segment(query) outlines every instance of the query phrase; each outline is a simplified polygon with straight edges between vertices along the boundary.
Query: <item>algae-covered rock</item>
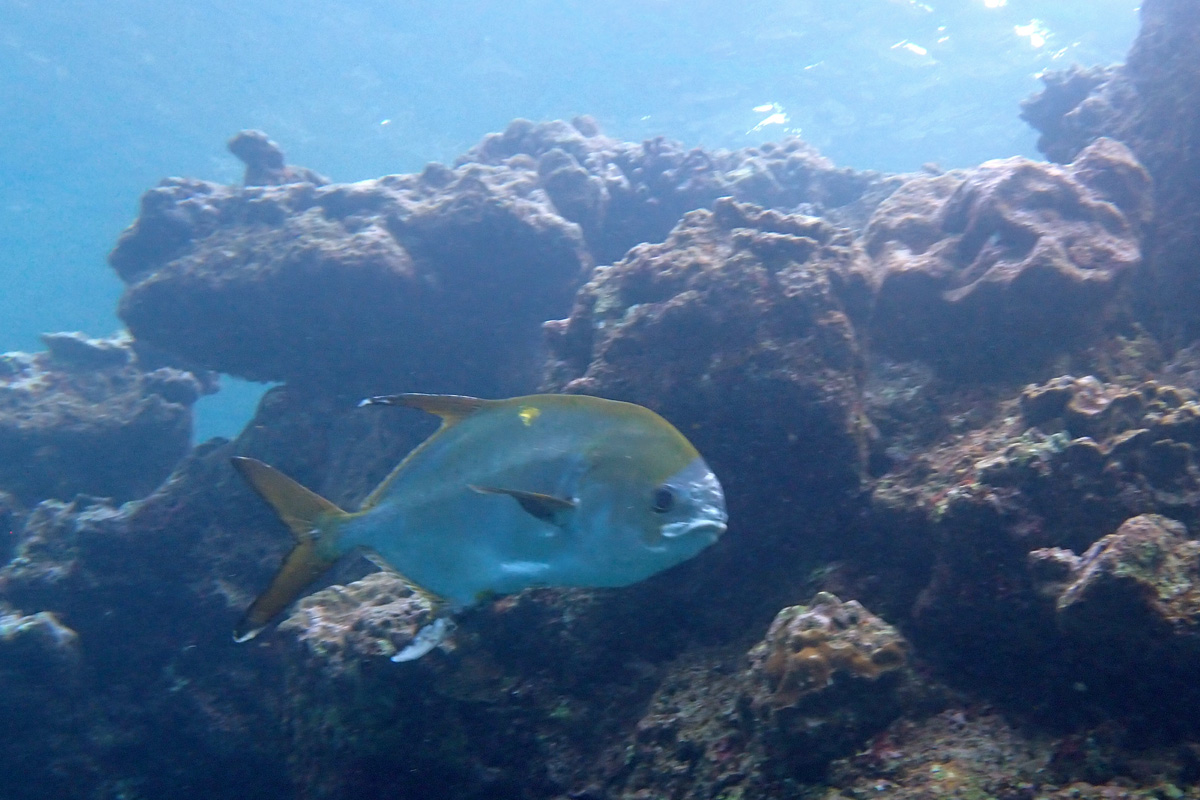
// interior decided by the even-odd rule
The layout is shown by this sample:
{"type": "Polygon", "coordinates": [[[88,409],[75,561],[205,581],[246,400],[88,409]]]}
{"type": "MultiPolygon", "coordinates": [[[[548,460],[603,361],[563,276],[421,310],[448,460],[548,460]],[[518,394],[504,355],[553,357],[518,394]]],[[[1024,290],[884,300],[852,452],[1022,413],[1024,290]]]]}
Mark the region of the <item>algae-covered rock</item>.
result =
{"type": "Polygon", "coordinates": [[[1095,336],[1102,317],[1099,311],[1141,260],[1139,234],[1148,217],[1149,177],[1123,144],[1100,139],[1065,167],[1018,158],[990,161],[972,170],[912,178],[878,207],[865,232],[865,246],[877,269],[879,285],[871,327],[872,341],[898,357],[924,359],[952,372],[988,377],[1018,372],[1095,336]]]}
{"type": "Polygon", "coordinates": [[[1141,29],[1124,63],[1107,69],[1051,71],[1042,76],[1046,89],[1024,102],[1022,116],[1042,133],[1037,146],[1053,160],[1067,162],[1100,137],[1110,137],[1126,144],[1152,176],[1155,216],[1146,240],[1147,268],[1136,286],[1139,312],[1156,331],[1192,340],[1200,333],[1195,311],[1200,295],[1194,273],[1195,254],[1200,244],[1200,138],[1196,133],[1200,124],[1200,6],[1190,0],[1149,0],[1141,4],[1141,29]]]}
{"type": "Polygon", "coordinates": [[[128,338],[90,339],[78,333],[55,333],[43,337],[49,350],[37,354],[7,353],[0,356],[0,487],[30,506],[50,497],[68,500],[80,493],[110,497],[118,502],[146,496],[160,484],[189,449],[192,426],[191,406],[208,388],[205,381],[191,373],[167,367],[149,368],[141,363],[128,338]]]}
{"type": "Polygon", "coordinates": [[[819,593],[809,605],[782,609],[772,623],[763,642],[750,650],[750,708],[762,727],[767,750],[782,768],[805,771],[846,753],[891,722],[905,707],[901,685],[913,679],[907,668],[908,644],[898,631],[854,601],[844,602],[829,593],[819,593]]]}
{"type": "Polygon", "coordinates": [[[786,472],[791,494],[813,490],[844,491],[855,486],[861,474],[866,430],[859,413],[862,358],[851,316],[862,310],[867,292],[862,255],[849,233],[815,218],[778,213],[723,200],[713,210],[689,213],[664,244],[636,247],[619,264],[598,269],[578,296],[570,318],[547,325],[551,352],[548,386],[559,390],[601,395],[637,402],[658,410],[688,435],[724,479],[769,485],[786,472]],[[751,450],[771,451],[769,463],[757,460],[751,450]]]}
{"type": "Polygon", "coordinates": [[[316,185],[310,182],[232,187],[172,178],[143,196],[141,216],[120,238],[109,260],[127,285],[119,310],[134,336],[188,362],[253,380],[291,382],[336,393],[366,395],[402,390],[453,391],[498,396],[532,385],[540,322],[561,313],[591,264],[577,226],[557,215],[531,171],[470,164],[454,170],[433,165],[420,175],[393,176],[352,184],[316,185]]]}
{"type": "Polygon", "coordinates": [[[433,621],[433,610],[428,601],[410,589],[399,577],[387,571],[370,574],[348,585],[336,585],[302,599],[289,617],[280,625],[279,633],[300,645],[308,656],[298,669],[353,670],[357,663],[381,656],[390,658],[411,644],[421,628],[433,621]]]}
{"type": "Polygon", "coordinates": [[[1160,670],[1178,665],[1200,653],[1200,541],[1188,538],[1187,529],[1179,522],[1157,515],[1141,515],[1127,520],[1117,531],[1100,539],[1079,557],[1072,558],[1057,550],[1038,550],[1030,554],[1033,562],[1056,561],[1066,565],[1055,592],[1056,617],[1063,631],[1086,648],[1108,670],[1124,672],[1140,667],[1160,670]]]}

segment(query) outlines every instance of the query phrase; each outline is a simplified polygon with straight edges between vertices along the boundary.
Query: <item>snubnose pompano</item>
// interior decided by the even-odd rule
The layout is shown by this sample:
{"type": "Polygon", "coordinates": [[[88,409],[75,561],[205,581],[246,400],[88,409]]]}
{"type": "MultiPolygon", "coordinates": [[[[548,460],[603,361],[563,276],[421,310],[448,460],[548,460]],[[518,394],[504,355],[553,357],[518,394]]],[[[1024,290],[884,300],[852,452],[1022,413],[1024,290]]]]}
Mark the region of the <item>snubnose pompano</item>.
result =
{"type": "MultiPolygon", "coordinates": [[[[404,394],[367,399],[362,404],[408,406],[441,416],[442,427],[407,456],[354,512],[346,512],[257,459],[235,458],[234,465],[291,529],[297,542],[266,591],[254,601],[234,631],[238,642],[252,638],[343,554],[362,549],[396,571],[414,588],[448,611],[464,607],[482,598],[537,586],[614,587],[631,584],[693,557],[725,532],[727,518],[721,484],[690,442],[664,418],[636,404],[576,395],[534,395],[494,401],[451,395],[404,394]]],[[[417,655],[428,650],[444,626],[426,633],[417,655]]]]}

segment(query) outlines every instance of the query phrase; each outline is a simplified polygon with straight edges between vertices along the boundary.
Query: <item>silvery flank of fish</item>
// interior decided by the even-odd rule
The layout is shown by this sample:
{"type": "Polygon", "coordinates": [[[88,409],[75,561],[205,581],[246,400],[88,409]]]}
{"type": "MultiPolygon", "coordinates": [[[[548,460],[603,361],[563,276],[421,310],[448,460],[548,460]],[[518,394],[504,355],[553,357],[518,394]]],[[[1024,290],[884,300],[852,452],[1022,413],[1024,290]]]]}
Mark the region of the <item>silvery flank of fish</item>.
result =
{"type": "Polygon", "coordinates": [[[359,550],[393,571],[432,602],[438,614],[393,660],[414,660],[438,646],[452,627],[449,615],[484,598],[537,586],[618,587],[635,583],[691,558],[718,539],[726,528],[727,517],[721,484],[692,444],[664,418],[640,405],[586,396],[542,394],[493,401],[453,395],[404,394],[370,398],[360,404],[413,407],[441,416],[443,426],[404,459],[354,512],[346,512],[261,461],[237,456],[232,463],[295,534],[296,544],[264,593],[254,601],[234,631],[237,642],[252,638],[344,554],[359,550]]]}

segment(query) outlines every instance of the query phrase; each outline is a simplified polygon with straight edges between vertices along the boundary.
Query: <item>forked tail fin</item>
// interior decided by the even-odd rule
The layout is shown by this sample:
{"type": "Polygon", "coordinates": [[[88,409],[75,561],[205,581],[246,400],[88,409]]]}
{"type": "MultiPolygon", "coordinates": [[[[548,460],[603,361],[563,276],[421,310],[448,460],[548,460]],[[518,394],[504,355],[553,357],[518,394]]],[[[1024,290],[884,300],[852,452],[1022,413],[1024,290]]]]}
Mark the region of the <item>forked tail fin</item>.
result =
{"type": "Polygon", "coordinates": [[[254,489],[269,503],[295,536],[297,542],[265,591],[255,599],[235,628],[234,640],[243,642],[253,638],[280,612],[301,594],[304,589],[337,561],[341,554],[336,543],[338,522],[349,514],[267,464],[252,458],[233,457],[232,464],[254,489]]]}

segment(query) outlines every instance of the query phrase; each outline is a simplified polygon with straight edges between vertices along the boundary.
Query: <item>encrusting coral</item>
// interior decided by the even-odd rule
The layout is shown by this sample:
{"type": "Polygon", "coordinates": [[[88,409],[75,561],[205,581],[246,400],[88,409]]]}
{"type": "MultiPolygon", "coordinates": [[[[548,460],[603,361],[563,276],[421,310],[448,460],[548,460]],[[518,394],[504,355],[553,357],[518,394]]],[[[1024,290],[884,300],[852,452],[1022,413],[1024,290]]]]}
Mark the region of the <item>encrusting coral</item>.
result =
{"type": "Polygon", "coordinates": [[[805,695],[825,689],[835,680],[876,679],[885,673],[906,666],[908,645],[896,629],[871,614],[857,601],[844,602],[824,591],[815,596],[810,605],[790,607],[779,612],[768,631],[766,639],[751,651],[752,664],[766,679],[770,690],[769,701],[775,708],[795,707],[805,695]]]}

